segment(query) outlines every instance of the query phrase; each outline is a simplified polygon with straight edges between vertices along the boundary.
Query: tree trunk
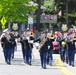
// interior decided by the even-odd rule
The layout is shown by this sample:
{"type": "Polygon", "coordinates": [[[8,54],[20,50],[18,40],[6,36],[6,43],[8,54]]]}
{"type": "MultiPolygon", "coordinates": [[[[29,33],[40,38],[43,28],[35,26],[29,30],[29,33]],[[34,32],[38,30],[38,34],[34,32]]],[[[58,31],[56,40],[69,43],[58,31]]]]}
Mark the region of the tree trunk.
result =
{"type": "Polygon", "coordinates": [[[37,17],[36,18],[36,29],[39,30],[40,21],[40,17],[41,13],[40,15],[41,11],[41,0],[37,0],[38,8],[36,12],[37,17]]]}
{"type": "Polygon", "coordinates": [[[66,0],[66,24],[68,24],[68,0],[66,0]]]}

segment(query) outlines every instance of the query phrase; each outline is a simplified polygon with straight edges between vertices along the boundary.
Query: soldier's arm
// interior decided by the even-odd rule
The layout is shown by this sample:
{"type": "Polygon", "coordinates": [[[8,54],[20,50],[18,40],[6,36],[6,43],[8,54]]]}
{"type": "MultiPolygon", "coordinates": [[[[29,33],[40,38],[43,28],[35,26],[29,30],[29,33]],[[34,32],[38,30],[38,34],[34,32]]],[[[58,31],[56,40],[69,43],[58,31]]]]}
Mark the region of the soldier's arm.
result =
{"type": "Polygon", "coordinates": [[[41,40],[42,39],[38,38],[33,41],[35,42],[41,42],[41,40]]]}

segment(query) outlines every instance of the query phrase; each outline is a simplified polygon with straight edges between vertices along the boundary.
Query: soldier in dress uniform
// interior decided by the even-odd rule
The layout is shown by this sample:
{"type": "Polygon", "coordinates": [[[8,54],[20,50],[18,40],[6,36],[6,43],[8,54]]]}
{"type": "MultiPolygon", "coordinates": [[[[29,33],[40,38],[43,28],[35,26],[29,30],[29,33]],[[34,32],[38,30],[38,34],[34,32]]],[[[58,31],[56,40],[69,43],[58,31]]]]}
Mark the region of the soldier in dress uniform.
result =
{"type": "Polygon", "coordinates": [[[60,36],[57,37],[57,41],[59,42],[59,51],[61,60],[63,61],[63,57],[64,49],[62,46],[62,42],[64,41],[64,34],[60,32],[60,36]]]}
{"type": "Polygon", "coordinates": [[[24,30],[23,34],[20,36],[20,41],[22,49],[23,59],[25,63],[26,61],[25,55],[26,51],[25,53],[26,50],[26,47],[25,42],[27,35],[27,30],[24,30]]]}
{"type": "Polygon", "coordinates": [[[67,49],[67,45],[65,39],[62,39],[60,42],[60,56],[62,61],[65,62],[65,56],[67,49]]]}
{"type": "Polygon", "coordinates": [[[49,38],[49,44],[48,57],[48,64],[52,66],[53,58],[53,54],[52,56],[53,52],[53,44],[54,38],[54,34],[51,34],[49,38]]]}
{"type": "Polygon", "coordinates": [[[1,38],[1,44],[3,44],[2,48],[3,46],[3,51],[5,59],[5,62],[10,65],[11,63],[11,59],[12,47],[12,41],[11,36],[10,36],[8,31],[7,31],[4,36],[4,37],[1,38]]]}
{"type": "Polygon", "coordinates": [[[65,54],[65,61],[68,65],[69,61],[68,50],[68,44],[67,43],[70,42],[71,39],[70,34],[69,32],[66,37],[65,38],[65,39],[67,47],[65,54]]]}
{"type": "Polygon", "coordinates": [[[69,42],[67,42],[68,48],[68,55],[69,65],[73,66],[74,68],[74,64],[75,54],[75,48],[76,50],[75,44],[76,40],[75,37],[72,36],[69,42]]]}
{"type": "Polygon", "coordinates": [[[44,32],[42,32],[40,37],[37,39],[33,41],[35,42],[39,41],[39,42],[41,46],[39,50],[40,55],[41,65],[43,69],[46,69],[46,60],[48,49],[49,42],[47,36],[46,38],[46,33],[44,32]]]}
{"type": "Polygon", "coordinates": [[[32,37],[30,37],[30,33],[32,32],[28,31],[24,31],[23,35],[21,37],[20,41],[22,45],[22,51],[23,55],[24,63],[26,63],[30,65],[31,65],[32,55],[32,50],[33,46],[30,41],[31,39],[32,41],[32,37]]]}
{"type": "Polygon", "coordinates": [[[12,51],[11,58],[13,59],[14,58],[15,48],[17,45],[15,39],[14,33],[12,31],[8,34],[11,36],[12,46],[12,51]]]}

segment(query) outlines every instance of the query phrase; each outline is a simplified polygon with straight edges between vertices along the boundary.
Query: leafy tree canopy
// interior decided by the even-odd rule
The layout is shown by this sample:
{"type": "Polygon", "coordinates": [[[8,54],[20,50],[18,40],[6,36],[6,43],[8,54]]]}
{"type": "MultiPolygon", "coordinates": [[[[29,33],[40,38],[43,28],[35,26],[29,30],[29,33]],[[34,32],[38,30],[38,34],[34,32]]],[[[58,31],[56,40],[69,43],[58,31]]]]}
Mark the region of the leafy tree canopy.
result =
{"type": "Polygon", "coordinates": [[[54,0],[46,0],[45,2],[44,0],[44,5],[43,5],[45,8],[45,13],[49,14],[50,13],[54,13],[54,4],[55,4],[54,0]]]}
{"type": "Polygon", "coordinates": [[[13,21],[11,22],[15,21],[22,22],[27,22],[27,15],[25,14],[29,14],[28,13],[36,10],[37,8],[37,6],[32,6],[34,5],[28,6],[25,4],[29,4],[30,0],[0,0],[0,18],[2,18],[4,16],[7,20],[8,21],[13,21]]]}
{"type": "MultiPolygon", "coordinates": [[[[76,24],[75,20],[76,22],[76,3],[75,5],[76,1],[76,0],[68,0],[68,16],[70,18],[68,18],[72,25],[73,23],[75,25],[76,24]]],[[[66,2],[67,0],[55,0],[55,4],[57,7],[57,11],[58,13],[61,9],[62,11],[62,16],[61,17],[66,19],[66,2]]]]}

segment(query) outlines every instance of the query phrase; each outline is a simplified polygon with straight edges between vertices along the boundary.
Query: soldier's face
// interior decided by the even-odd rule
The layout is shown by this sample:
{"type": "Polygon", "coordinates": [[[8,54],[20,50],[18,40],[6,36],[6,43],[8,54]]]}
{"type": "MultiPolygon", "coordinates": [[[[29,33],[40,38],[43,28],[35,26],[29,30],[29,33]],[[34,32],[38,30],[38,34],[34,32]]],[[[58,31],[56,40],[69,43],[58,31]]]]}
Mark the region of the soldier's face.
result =
{"type": "Polygon", "coordinates": [[[46,37],[46,34],[44,33],[42,33],[42,37],[46,37]]]}
{"type": "Polygon", "coordinates": [[[25,34],[28,32],[24,31],[24,35],[25,34]]]}
{"type": "Polygon", "coordinates": [[[5,32],[8,34],[11,32],[9,31],[5,32]]]}

